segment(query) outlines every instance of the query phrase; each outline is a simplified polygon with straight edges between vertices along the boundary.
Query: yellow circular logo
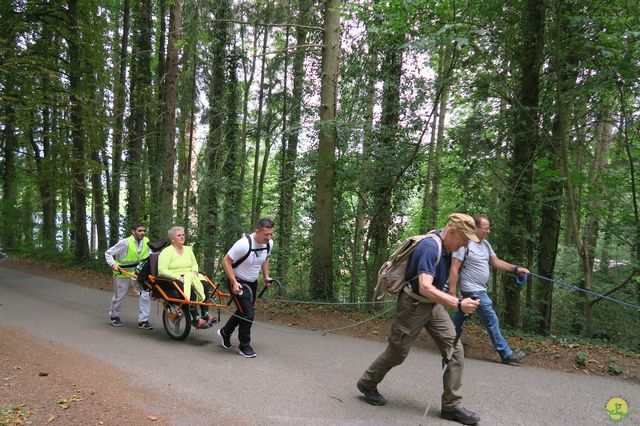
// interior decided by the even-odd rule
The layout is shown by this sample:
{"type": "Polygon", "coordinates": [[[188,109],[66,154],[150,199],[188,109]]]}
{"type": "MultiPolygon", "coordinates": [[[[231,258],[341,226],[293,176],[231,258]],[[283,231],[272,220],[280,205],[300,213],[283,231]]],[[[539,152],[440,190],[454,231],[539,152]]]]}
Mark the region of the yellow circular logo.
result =
{"type": "Polygon", "coordinates": [[[618,397],[614,397],[609,400],[606,405],[606,410],[608,414],[610,420],[617,422],[621,421],[627,416],[628,412],[628,405],[626,401],[622,398],[618,397]]]}

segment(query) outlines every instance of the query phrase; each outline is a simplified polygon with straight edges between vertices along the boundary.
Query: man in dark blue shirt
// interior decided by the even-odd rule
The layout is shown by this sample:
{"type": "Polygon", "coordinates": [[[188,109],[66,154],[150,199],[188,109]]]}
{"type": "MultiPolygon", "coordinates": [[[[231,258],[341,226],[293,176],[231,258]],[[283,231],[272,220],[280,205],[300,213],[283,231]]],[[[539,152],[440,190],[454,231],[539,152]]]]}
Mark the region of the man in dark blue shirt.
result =
{"type": "MultiPolygon", "coordinates": [[[[408,264],[406,274],[410,284],[399,293],[395,318],[389,334],[387,349],[370,366],[364,373],[356,385],[363,394],[365,401],[372,405],[384,405],[386,401],[376,388],[390,369],[402,363],[423,327],[435,341],[443,357],[446,357],[447,351],[453,344],[456,333],[452,320],[444,306],[456,309],[466,314],[472,314],[478,306],[478,301],[469,298],[460,300],[442,290],[448,279],[451,260],[451,253],[466,245],[470,241],[478,242],[473,218],[465,214],[455,213],[449,216],[447,226],[436,233],[436,236],[423,239],[416,247],[408,264]]],[[[465,424],[476,424],[480,419],[479,415],[461,406],[462,398],[459,391],[462,385],[462,377],[464,354],[462,343],[458,342],[443,378],[444,390],[442,397],[441,417],[465,424]]]]}

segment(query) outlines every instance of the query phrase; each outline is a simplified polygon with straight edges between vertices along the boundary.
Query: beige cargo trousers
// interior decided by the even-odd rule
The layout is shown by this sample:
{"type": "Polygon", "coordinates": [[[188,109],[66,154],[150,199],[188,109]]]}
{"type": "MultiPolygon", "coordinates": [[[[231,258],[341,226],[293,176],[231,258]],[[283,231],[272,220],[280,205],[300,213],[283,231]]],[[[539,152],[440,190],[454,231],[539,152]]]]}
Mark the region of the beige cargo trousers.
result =
{"type": "MultiPolygon", "coordinates": [[[[369,367],[362,376],[360,380],[363,385],[368,388],[374,388],[382,381],[389,370],[403,362],[423,327],[434,340],[444,360],[455,338],[455,327],[449,314],[443,306],[439,304],[421,302],[413,298],[403,291],[401,291],[398,298],[394,321],[390,331],[387,348],[369,367]]],[[[441,410],[452,411],[460,406],[462,398],[459,392],[462,385],[462,376],[464,364],[464,350],[460,340],[456,347],[449,365],[443,377],[443,390],[441,410]]]]}

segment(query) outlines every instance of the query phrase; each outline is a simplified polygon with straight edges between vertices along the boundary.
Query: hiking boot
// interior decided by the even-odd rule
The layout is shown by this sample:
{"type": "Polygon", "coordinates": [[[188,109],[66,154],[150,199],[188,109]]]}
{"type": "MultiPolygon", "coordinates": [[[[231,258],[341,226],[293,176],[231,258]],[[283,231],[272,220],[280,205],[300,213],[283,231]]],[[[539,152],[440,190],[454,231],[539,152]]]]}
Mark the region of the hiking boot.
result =
{"type": "Polygon", "coordinates": [[[518,363],[522,361],[525,357],[526,355],[527,354],[521,351],[513,351],[511,356],[508,358],[502,359],[502,363],[505,364],[518,363]]]}
{"type": "Polygon", "coordinates": [[[227,336],[224,332],[222,328],[217,330],[217,333],[220,338],[221,344],[224,348],[229,349],[232,347],[230,336],[227,336]]]}
{"type": "Polygon", "coordinates": [[[110,323],[111,325],[116,327],[120,327],[124,325],[122,321],[121,321],[119,317],[114,317],[110,318],[110,323]]]}
{"type": "Polygon", "coordinates": [[[441,416],[443,419],[452,420],[462,424],[469,425],[474,425],[480,421],[480,417],[474,412],[463,407],[459,407],[451,411],[447,410],[441,410],[441,416]]]}
{"type": "Polygon", "coordinates": [[[152,330],[153,328],[148,321],[141,321],[143,322],[138,322],[138,328],[141,329],[148,330],[152,330]]]}
{"type": "Polygon", "coordinates": [[[377,387],[372,388],[368,388],[363,385],[360,380],[359,382],[358,380],[357,385],[358,390],[363,393],[365,401],[371,405],[376,406],[381,406],[386,404],[386,399],[378,392],[377,387]]]}
{"type": "Polygon", "coordinates": [[[239,350],[239,354],[246,358],[255,358],[256,356],[256,354],[250,346],[245,346],[247,347],[241,348],[239,350]]]}

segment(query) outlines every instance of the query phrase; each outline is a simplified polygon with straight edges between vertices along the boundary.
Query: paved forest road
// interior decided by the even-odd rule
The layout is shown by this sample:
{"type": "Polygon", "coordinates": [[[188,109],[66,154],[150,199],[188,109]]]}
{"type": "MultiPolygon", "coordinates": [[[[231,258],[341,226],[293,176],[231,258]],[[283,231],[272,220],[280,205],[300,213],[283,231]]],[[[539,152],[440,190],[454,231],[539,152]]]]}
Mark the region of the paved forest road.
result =
{"type": "MultiPolygon", "coordinates": [[[[0,267],[0,325],[59,344],[112,365],[123,371],[136,386],[146,387],[166,398],[168,408],[182,399],[205,408],[200,412],[175,412],[169,421],[180,425],[221,423],[248,424],[421,424],[454,425],[438,418],[441,388],[440,359],[436,353],[414,348],[404,364],[392,370],[379,388],[388,401],[385,407],[373,407],[364,403],[354,385],[361,373],[384,348],[384,344],[335,335],[297,334],[255,326],[253,346],[259,357],[245,360],[235,352],[221,348],[214,329],[194,332],[183,342],[171,341],[162,327],[161,318],[154,302],[151,320],[155,330],[145,331],[136,329],[137,298],[126,298],[123,309],[124,327],[114,328],[106,322],[110,293],[31,275],[0,267]],[[421,417],[429,400],[436,402],[426,418],[421,417]]],[[[593,377],[519,366],[505,366],[497,363],[468,359],[465,366],[463,393],[465,405],[481,414],[483,425],[595,425],[610,424],[604,406],[611,397],[621,396],[629,403],[629,415],[622,424],[640,424],[640,389],[637,384],[611,378],[593,377]]],[[[290,328],[291,332],[303,330],[290,328]]]]}

